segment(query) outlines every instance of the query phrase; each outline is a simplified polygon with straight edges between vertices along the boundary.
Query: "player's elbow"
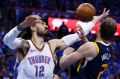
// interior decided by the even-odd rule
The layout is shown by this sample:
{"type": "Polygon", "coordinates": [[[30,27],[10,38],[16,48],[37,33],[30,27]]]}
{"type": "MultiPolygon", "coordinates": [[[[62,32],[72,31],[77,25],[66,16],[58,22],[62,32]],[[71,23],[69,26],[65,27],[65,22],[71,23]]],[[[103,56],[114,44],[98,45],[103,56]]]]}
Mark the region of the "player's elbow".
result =
{"type": "Polygon", "coordinates": [[[59,63],[60,68],[63,72],[66,68],[66,66],[65,68],[64,63],[59,63]]]}
{"type": "Polygon", "coordinates": [[[9,44],[9,39],[7,39],[7,35],[5,35],[3,39],[3,43],[8,46],[9,44]]]}
{"type": "Polygon", "coordinates": [[[15,46],[11,46],[11,41],[9,41],[9,38],[8,40],[7,35],[5,35],[3,39],[3,43],[9,47],[11,49],[15,49],[13,47],[15,46]]]}
{"type": "Polygon", "coordinates": [[[61,70],[65,70],[66,66],[66,64],[64,60],[62,59],[64,58],[61,58],[59,64],[59,65],[61,69],[61,70]]]}

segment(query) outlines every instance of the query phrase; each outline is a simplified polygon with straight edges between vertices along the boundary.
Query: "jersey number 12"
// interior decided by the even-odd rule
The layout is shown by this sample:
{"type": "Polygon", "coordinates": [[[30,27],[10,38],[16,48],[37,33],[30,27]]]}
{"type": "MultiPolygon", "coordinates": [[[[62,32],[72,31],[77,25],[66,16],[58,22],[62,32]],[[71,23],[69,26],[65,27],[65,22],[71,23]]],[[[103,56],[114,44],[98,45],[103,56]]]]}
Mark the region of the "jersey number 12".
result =
{"type": "Polygon", "coordinates": [[[36,69],[35,76],[38,77],[44,77],[44,66],[35,66],[35,71],[36,69]]]}

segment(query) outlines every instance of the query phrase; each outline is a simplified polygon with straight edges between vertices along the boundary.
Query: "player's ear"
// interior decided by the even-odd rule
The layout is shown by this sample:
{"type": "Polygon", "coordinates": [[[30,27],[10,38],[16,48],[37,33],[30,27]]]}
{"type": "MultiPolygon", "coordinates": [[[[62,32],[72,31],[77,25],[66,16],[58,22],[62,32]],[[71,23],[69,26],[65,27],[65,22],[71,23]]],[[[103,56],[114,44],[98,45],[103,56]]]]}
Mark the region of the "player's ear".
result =
{"type": "Polygon", "coordinates": [[[33,24],[30,28],[32,32],[33,30],[33,33],[36,29],[34,25],[33,24]]]}

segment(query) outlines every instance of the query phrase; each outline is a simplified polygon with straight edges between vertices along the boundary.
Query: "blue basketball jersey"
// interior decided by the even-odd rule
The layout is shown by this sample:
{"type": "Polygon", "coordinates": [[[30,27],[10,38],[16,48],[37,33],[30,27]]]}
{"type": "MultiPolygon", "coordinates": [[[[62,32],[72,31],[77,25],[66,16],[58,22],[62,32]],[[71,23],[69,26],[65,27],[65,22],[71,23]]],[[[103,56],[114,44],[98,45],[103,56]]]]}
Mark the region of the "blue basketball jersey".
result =
{"type": "Polygon", "coordinates": [[[99,51],[97,56],[92,60],[90,61],[86,61],[86,60],[83,62],[87,64],[83,67],[81,67],[76,78],[74,79],[99,79],[100,77],[103,73],[107,67],[110,61],[111,56],[113,52],[112,47],[113,46],[109,45],[107,46],[99,42],[93,42],[95,43],[97,48],[98,48],[99,51]]]}

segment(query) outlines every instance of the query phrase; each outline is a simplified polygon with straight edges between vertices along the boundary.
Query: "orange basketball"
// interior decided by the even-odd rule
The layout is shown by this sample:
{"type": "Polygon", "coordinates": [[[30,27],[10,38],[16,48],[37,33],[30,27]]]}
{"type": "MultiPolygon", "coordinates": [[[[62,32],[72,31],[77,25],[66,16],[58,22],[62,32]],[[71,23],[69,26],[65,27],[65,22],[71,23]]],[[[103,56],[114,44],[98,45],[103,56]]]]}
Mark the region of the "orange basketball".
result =
{"type": "Polygon", "coordinates": [[[76,17],[83,21],[89,21],[93,19],[93,16],[97,15],[96,14],[96,10],[93,5],[92,5],[88,3],[82,3],[84,4],[80,4],[77,9],[76,12],[76,17]]]}

